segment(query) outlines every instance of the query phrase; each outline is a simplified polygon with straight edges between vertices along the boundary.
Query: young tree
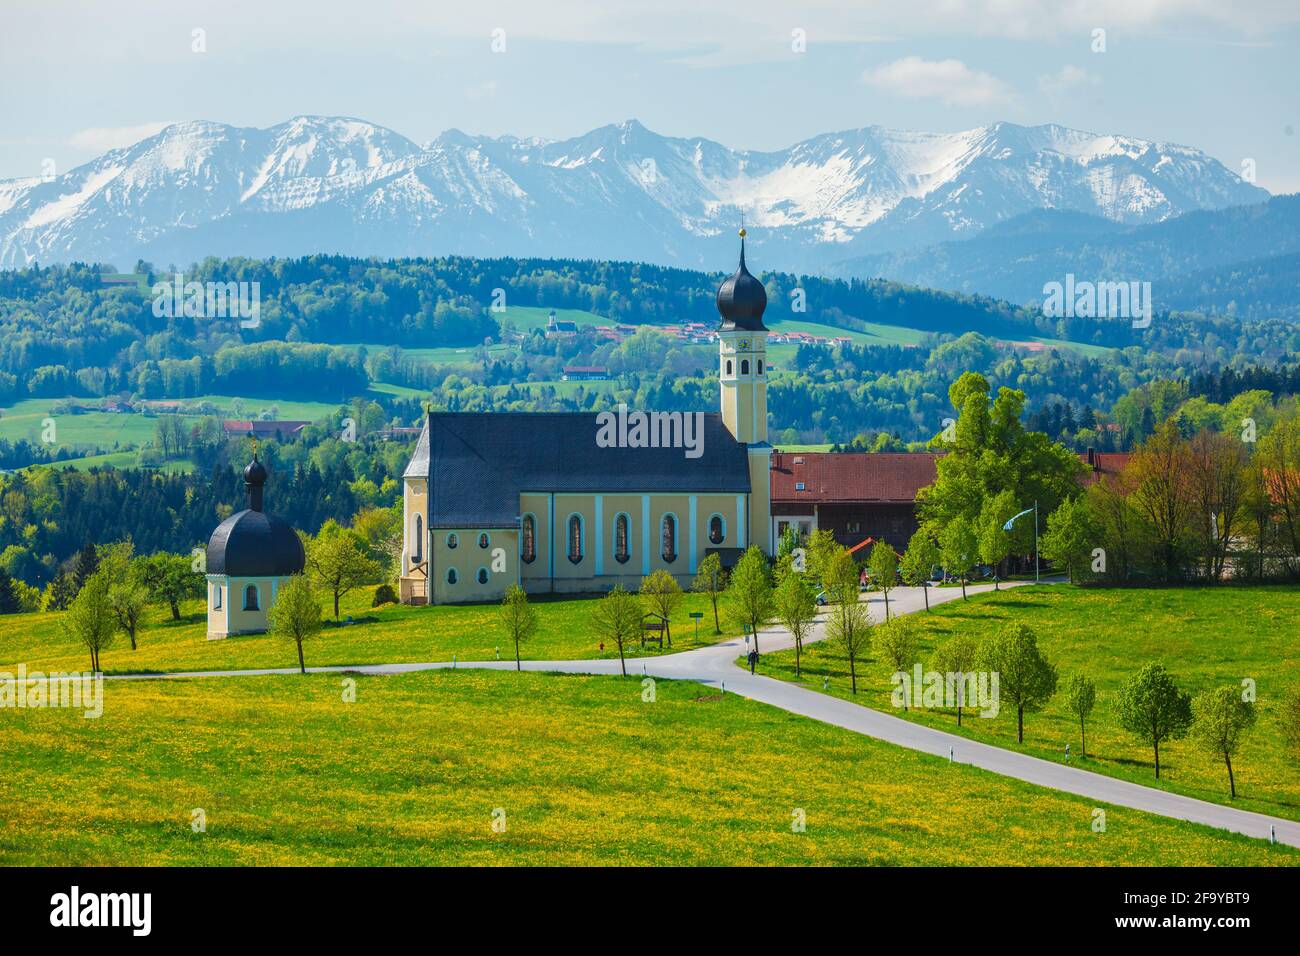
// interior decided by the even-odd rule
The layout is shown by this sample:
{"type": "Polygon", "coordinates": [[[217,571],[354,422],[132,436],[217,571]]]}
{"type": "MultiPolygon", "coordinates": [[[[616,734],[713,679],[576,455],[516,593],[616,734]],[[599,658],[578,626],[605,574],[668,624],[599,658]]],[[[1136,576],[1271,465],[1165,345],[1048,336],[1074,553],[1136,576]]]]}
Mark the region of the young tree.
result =
{"type": "Polygon", "coordinates": [[[1039,710],[1055,693],[1058,680],[1057,670],[1039,651],[1035,634],[1026,624],[1010,624],[993,633],[980,644],[979,660],[985,669],[999,674],[1000,696],[1009,700],[1017,710],[1018,742],[1023,743],[1024,712],[1039,710]]]}
{"type": "Polygon", "coordinates": [[[660,568],[642,579],[640,593],[642,600],[663,620],[668,647],[672,647],[670,618],[683,599],[684,595],[674,576],[666,570],[660,568]]]}
{"type": "MultiPolygon", "coordinates": [[[[876,629],[873,645],[873,651],[877,659],[883,661],[894,674],[908,672],[917,661],[919,654],[915,622],[907,617],[901,617],[876,629]]],[[[909,709],[906,695],[904,701],[904,710],[909,709]]]]}
{"type": "Polygon", "coordinates": [[[174,621],[181,620],[180,605],[182,601],[203,596],[203,574],[193,569],[191,559],[183,555],[160,552],[137,559],[140,563],[140,580],[154,602],[168,604],[174,621]]]}
{"type": "Polygon", "coordinates": [[[1086,721],[1095,706],[1096,690],[1094,682],[1085,676],[1078,674],[1071,674],[1065,679],[1064,687],[1066,709],[1077,718],[1080,724],[1081,738],[1081,756],[1086,758],[1086,721]]]}
{"type": "Polygon", "coordinates": [[[957,705],[957,722],[961,727],[966,684],[965,675],[974,672],[978,658],[978,644],[974,639],[966,635],[959,634],[950,638],[936,648],[932,664],[933,669],[946,675],[953,674],[958,692],[957,705]]]}
{"type": "Polygon", "coordinates": [[[0,567],[0,614],[16,613],[21,610],[21,606],[17,591],[14,585],[14,580],[5,568],[0,567]]]}
{"type": "Polygon", "coordinates": [[[709,554],[700,562],[692,586],[693,592],[706,594],[710,600],[715,620],[715,634],[721,634],[718,606],[718,598],[725,588],[725,576],[719,555],[715,552],[709,554]]]}
{"type": "Polygon", "coordinates": [[[1282,733],[1284,743],[1296,761],[1300,763],[1300,686],[1295,686],[1286,691],[1283,701],[1282,712],[1282,733]]]}
{"type": "Polygon", "coordinates": [[[1154,747],[1155,778],[1160,776],[1159,754],[1160,742],[1170,739],[1178,739],[1186,735],[1192,720],[1190,695],[1181,692],[1163,664],[1152,662],[1143,666],[1122,688],[1119,703],[1120,726],[1154,747]]]}
{"type": "Polygon", "coordinates": [[[137,649],[136,635],[142,619],[148,596],[146,589],[131,580],[125,580],[111,586],[109,592],[109,602],[119,629],[128,635],[132,651],[137,649]]]}
{"type": "Polygon", "coordinates": [[[525,590],[519,584],[512,584],[507,589],[500,608],[500,621],[508,636],[514,645],[517,669],[521,671],[520,644],[534,635],[538,625],[537,612],[529,603],[525,590]]]}
{"type": "Polygon", "coordinates": [[[944,567],[949,574],[957,576],[961,582],[963,599],[967,599],[966,586],[968,577],[974,565],[978,544],[973,530],[966,518],[958,517],[949,523],[940,533],[940,545],[944,567]]]}
{"type": "Polygon", "coordinates": [[[1240,436],[1202,429],[1189,442],[1189,492],[1194,503],[1192,527],[1201,553],[1203,575],[1215,583],[1222,578],[1230,547],[1239,528],[1249,490],[1247,478],[1248,456],[1240,436]]]}
{"type": "Polygon", "coordinates": [[[809,537],[806,549],[806,572],[819,588],[824,589],[828,587],[828,573],[835,558],[844,549],[835,539],[832,531],[824,528],[813,531],[809,537]]]}
{"type": "Polygon", "coordinates": [[[1000,564],[1010,553],[1012,545],[1011,532],[1005,529],[1005,523],[1018,511],[1011,491],[1005,491],[985,500],[981,508],[977,533],[979,554],[982,561],[993,567],[995,590],[999,589],[1000,564]]]}
{"type": "Polygon", "coordinates": [[[879,540],[873,545],[868,564],[869,569],[879,584],[884,595],[886,623],[890,620],[889,601],[889,592],[895,584],[895,578],[898,568],[898,556],[891,546],[883,540],[879,540]]]}
{"type": "Polygon", "coordinates": [[[275,636],[293,641],[297,649],[301,673],[306,674],[303,650],[303,643],[320,632],[323,625],[320,612],[320,607],[309,577],[302,574],[294,574],[279,590],[276,600],[269,613],[270,632],[275,636]]]}
{"type": "Polygon", "coordinates": [[[1192,462],[1188,445],[1182,438],[1175,422],[1169,421],[1159,427],[1132,457],[1128,466],[1133,476],[1134,486],[1130,497],[1134,507],[1144,520],[1163,566],[1165,580],[1172,580],[1178,572],[1191,531],[1191,520],[1196,506],[1191,485],[1192,462]]]}
{"type": "Polygon", "coordinates": [[[811,588],[803,576],[797,573],[792,573],[785,576],[774,592],[774,606],[777,619],[794,637],[796,652],[796,677],[801,676],[801,655],[803,641],[811,631],[817,617],[817,608],[811,588]]]}
{"type": "Polygon", "coordinates": [[[97,673],[100,669],[100,653],[111,645],[116,634],[116,621],[109,598],[109,583],[103,575],[93,573],[85,579],[82,587],[69,605],[62,624],[65,634],[85,646],[91,657],[91,671],[97,673]]]}
{"type": "Polygon", "coordinates": [[[1080,496],[1064,500],[1059,507],[1048,516],[1045,531],[1040,540],[1040,554],[1055,565],[1066,568],[1070,583],[1074,583],[1081,572],[1088,566],[1092,550],[1099,545],[1100,536],[1091,518],[1084,498],[1080,496]]]}
{"type": "Polygon", "coordinates": [[[327,522],[319,534],[307,544],[307,568],[315,583],[332,595],[335,622],[339,619],[340,597],[355,588],[371,582],[380,572],[380,566],[367,555],[364,547],[355,533],[327,522]]]}
{"type": "Polygon", "coordinates": [[[642,613],[637,599],[620,585],[616,586],[597,602],[592,612],[595,629],[605,642],[614,644],[618,649],[623,677],[627,676],[625,658],[625,646],[641,631],[642,613]]]}
{"type": "Polygon", "coordinates": [[[1256,710],[1254,704],[1244,700],[1241,687],[1229,685],[1201,693],[1192,702],[1193,721],[1190,732],[1193,739],[1205,752],[1224,758],[1230,783],[1230,797],[1235,799],[1235,782],[1231,758],[1237,753],[1241,738],[1256,722],[1256,710]]]}
{"type": "Polygon", "coordinates": [[[902,558],[900,571],[905,583],[910,586],[920,586],[923,590],[926,610],[929,611],[928,596],[928,581],[933,570],[941,561],[940,551],[927,532],[922,529],[914,533],[902,558]]]}
{"type": "Polygon", "coordinates": [[[752,632],[754,640],[754,649],[758,651],[758,637],[760,629],[770,621],[773,615],[773,591],[766,558],[756,546],[751,545],[738,562],[732,572],[726,596],[729,616],[737,623],[752,632]]]}
{"type": "Polygon", "coordinates": [[[830,560],[826,572],[826,586],[833,598],[827,618],[826,633],[829,640],[844,652],[849,661],[852,692],[856,695],[856,662],[869,650],[871,621],[867,606],[859,600],[859,572],[851,554],[841,547],[838,554],[830,560]]]}

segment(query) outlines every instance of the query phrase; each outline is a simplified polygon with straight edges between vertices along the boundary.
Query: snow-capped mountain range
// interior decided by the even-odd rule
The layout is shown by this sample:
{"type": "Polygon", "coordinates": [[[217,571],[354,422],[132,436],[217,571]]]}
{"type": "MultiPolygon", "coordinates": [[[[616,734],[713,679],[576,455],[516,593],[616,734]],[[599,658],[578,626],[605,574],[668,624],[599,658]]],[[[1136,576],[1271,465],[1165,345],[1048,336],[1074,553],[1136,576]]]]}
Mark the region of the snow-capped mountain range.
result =
{"type": "Polygon", "coordinates": [[[711,269],[727,267],[742,211],[760,267],[820,271],[852,257],[973,236],[989,226],[1036,209],[1069,209],[1128,224],[1154,223],[1189,211],[1260,202],[1269,195],[1195,148],[1049,126],[1025,127],[1006,123],[955,133],[903,132],[874,127],[824,134],[775,152],[734,150],[707,139],[659,136],[632,119],[563,141],[473,136],[451,129],[423,147],[390,130],[357,119],[303,116],[264,130],[199,121],[174,124],[128,148],[116,149],[56,177],[0,181],[0,268],[78,260],[108,262],[129,269],[138,258],[182,267],[207,255],[288,256],[317,252],[387,256],[476,255],[623,259],[711,269]]]}

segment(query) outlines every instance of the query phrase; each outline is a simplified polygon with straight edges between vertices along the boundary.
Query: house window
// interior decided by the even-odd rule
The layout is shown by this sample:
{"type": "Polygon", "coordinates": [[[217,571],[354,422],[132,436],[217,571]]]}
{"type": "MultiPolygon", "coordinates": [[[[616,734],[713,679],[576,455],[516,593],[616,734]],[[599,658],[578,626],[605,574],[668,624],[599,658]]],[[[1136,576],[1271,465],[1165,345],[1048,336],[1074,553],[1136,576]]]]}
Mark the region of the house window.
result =
{"type": "Polygon", "coordinates": [[[448,585],[455,585],[458,580],[458,575],[455,568],[449,568],[446,575],[446,581],[448,585]]]}
{"type": "Polygon", "coordinates": [[[488,569],[484,567],[479,567],[477,574],[477,580],[480,585],[487,585],[489,578],[489,574],[488,569]]]}
{"type": "Polygon", "coordinates": [[[457,534],[453,532],[448,534],[446,538],[446,544],[448,549],[453,550],[457,548],[459,543],[457,534]]]}
{"type": "Polygon", "coordinates": [[[662,556],[665,562],[672,563],[677,557],[676,546],[676,518],[670,514],[664,516],[662,524],[662,556]]]}
{"type": "Polygon", "coordinates": [[[490,536],[485,532],[479,534],[478,543],[479,549],[487,549],[490,545],[490,536]]]}
{"type": "Polygon", "coordinates": [[[627,514],[620,514],[616,516],[614,530],[614,558],[620,563],[626,563],[630,558],[629,540],[630,536],[630,523],[627,514]]]}
{"type": "Polygon", "coordinates": [[[743,359],[740,366],[742,375],[749,375],[749,359],[743,359]]]}
{"type": "Polygon", "coordinates": [[[533,515],[529,514],[524,516],[522,524],[522,560],[526,563],[531,563],[536,559],[535,520],[533,515]]]}
{"type": "Polygon", "coordinates": [[[583,558],[583,534],[582,519],[580,515],[574,514],[568,518],[568,542],[567,557],[570,562],[576,564],[581,562],[583,558]]]}
{"type": "Polygon", "coordinates": [[[259,610],[259,594],[256,586],[251,584],[246,587],[244,594],[244,605],[243,609],[246,611],[254,611],[259,610]]]}
{"type": "Polygon", "coordinates": [[[422,549],[423,533],[422,515],[415,515],[414,532],[413,562],[420,563],[423,557],[422,549]]]}
{"type": "Polygon", "coordinates": [[[221,609],[223,605],[223,588],[219,585],[214,588],[213,595],[213,609],[221,609]]]}
{"type": "Polygon", "coordinates": [[[726,535],[725,521],[721,515],[715,514],[709,518],[708,533],[709,541],[714,545],[720,545],[724,542],[726,535]]]}

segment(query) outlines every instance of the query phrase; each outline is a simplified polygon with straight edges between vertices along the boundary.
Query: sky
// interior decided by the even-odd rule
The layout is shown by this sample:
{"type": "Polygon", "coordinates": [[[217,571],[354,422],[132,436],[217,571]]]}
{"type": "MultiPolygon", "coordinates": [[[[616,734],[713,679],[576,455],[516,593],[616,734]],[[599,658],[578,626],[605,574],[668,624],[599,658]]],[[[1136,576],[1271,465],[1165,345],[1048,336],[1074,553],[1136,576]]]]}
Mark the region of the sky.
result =
{"type": "Polygon", "coordinates": [[[474,134],[564,138],[634,117],[659,134],[707,137],[734,148],[778,149],[820,133],[872,125],[928,131],[956,131],[998,122],[1048,123],[1198,147],[1274,193],[1300,191],[1300,4],[1293,0],[926,0],[797,2],[690,0],[547,0],[451,2],[248,0],[115,0],[108,2],[0,0],[0,179],[40,175],[50,160],[61,173],[113,147],[128,145],[175,121],[202,119],[263,128],[302,114],[353,116],[380,124],[422,144],[450,127],[474,134]]]}

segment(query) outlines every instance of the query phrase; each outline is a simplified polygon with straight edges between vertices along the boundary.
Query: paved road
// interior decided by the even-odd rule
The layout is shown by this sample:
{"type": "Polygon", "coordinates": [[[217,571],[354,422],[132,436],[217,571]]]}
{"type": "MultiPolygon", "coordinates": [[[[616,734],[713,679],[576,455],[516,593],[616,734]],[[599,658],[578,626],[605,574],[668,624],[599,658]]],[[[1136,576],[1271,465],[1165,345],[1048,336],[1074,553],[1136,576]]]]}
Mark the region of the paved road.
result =
{"type": "MultiPolygon", "coordinates": [[[[947,758],[1030,783],[1116,805],[1268,839],[1272,826],[1278,842],[1300,847],[1300,822],[1249,812],[1164,791],[970,740],[776,679],[750,674],[735,663],[747,650],[743,639],[737,638],[703,648],[655,657],[629,659],[628,674],[701,682],[798,714],[907,748],[947,758]]],[[[566,661],[523,661],[524,670],[605,675],[620,674],[619,660],[574,660],[566,661]]],[[[307,668],[312,673],[396,674],[453,667],[451,661],[307,668]]],[[[171,679],[296,674],[295,668],[116,675],[105,680],[171,679]]],[[[895,613],[910,613],[923,609],[923,595],[918,588],[898,588],[891,592],[890,607],[895,613]]],[[[792,638],[781,628],[760,633],[760,649],[765,653],[794,647],[792,638]]],[[[961,598],[961,589],[930,589],[931,605],[961,598]]],[[[513,661],[459,662],[457,666],[506,670],[515,668],[513,661]]],[[[874,619],[883,620],[883,600],[875,594],[868,596],[874,619]]],[[[823,639],[823,628],[820,624],[806,643],[823,639]]],[[[991,585],[969,587],[970,594],[991,590],[991,585]]]]}

